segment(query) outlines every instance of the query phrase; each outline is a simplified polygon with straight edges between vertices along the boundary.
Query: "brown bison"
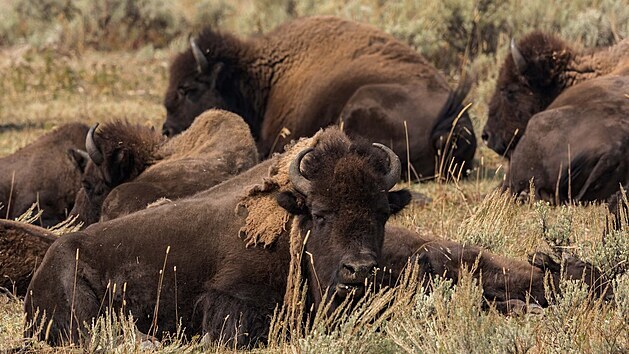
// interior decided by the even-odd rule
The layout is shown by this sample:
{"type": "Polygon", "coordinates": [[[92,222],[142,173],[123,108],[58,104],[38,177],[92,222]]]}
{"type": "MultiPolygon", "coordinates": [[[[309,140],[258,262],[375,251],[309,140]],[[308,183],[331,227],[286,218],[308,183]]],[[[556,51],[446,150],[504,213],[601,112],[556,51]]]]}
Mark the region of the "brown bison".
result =
{"type": "MultiPolygon", "coordinates": [[[[132,312],[140,331],[174,331],[179,319],[189,333],[204,333],[214,340],[232,341],[241,346],[265,340],[274,310],[300,284],[295,274],[303,274],[309,285],[307,302],[315,308],[323,301],[327,290],[334,307],[353,292],[360,296],[375,267],[389,266],[400,269],[411,256],[419,254],[423,264],[436,274],[445,268],[459,269],[456,259],[475,260],[481,250],[444,243],[453,257],[447,257],[443,249],[431,252],[433,246],[402,229],[385,227],[388,218],[406,205],[411,197],[407,190],[388,191],[400,179],[401,163],[394,153],[382,145],[350,140],[337,129],[330,128],[309,139],[300,140],[284,154],[265,162],[209,190],[188,198],[147,209],[110,221],[93,225],[82,232],[62,236],[52,245],[30,283],[24,307],[30,322],[38,311],[48,314],[48,341],[57,345],[65,340],[78,341],[90,319],[103,313],[101,305],[105,299],[116,308],[132,312]]],[[[507,266],[500,258],[488,254],[481,257],[482,276],[497,289],[488,293],[491,301],[511,301],[505,283],[516,300],[524,299],[528,291],[535,300],[545,305],[541,269],[521,263],[507,266]]]]}
{"type": "MultiPolygon", "coordinates": [[[[500,70],[495,90],[489,105],[488,119],[483,131],[482,138],[490,148],[501,155],[510,156],[527,130],[527,124],[536,114],[546,110],[557,109],[565,105],[554,102],[558,97],[578,99],[581,93],[570,93],[570,89],[579,84],[597,78],[607,76],[626,76],[629,72],[629,40],[625,40],[614,46],[594,51],[577,51],[556,36],[536,31],[527,35],[517,43],[513,39],[510,48],[510,54],[506,57],[500,70]]],[[[620,87],[610,86],[597,90],[621,91],[620,87]]],[[[579,103],[587,103],[589,97],[584,97],[579,103]]]]}
{"type": "Polygon", "coordinates": [[[364,137],[391,147],[396,154],[409,161],[415,170],[410,176],[431,177],[450,166],[448,157],[438,161],[438,155],[452,157],[457,171],[465,171],[471,167],[476,147],[476,140],[468,114],[462,111],[462,103],[470,86],[464,83],[455,93],[450,89],[444,77],[420,55],[391,36],[371,26],[331,17],[309,17],[288,22],[264,36],[243,39],[206,29],[191,44],[191,48],[177,56],[171,65],[169,84],[164,100],[167,116],[163,128],[164,134],[171,136],[185,130],[199,113],[213,106],[238,113],[248,123],[262,157],[268,157],[292,139],[311,136],[320,128],[335,124],[340,124],[348,135],[364,137]],[[410,148],[407,155],[407,139],[410,148]]]}
{"type": "Polygon", "coordinates": [[[43,210],[39,223],[44,226],[52,226],[64,220],[73,206],[76,194],[80,187],[80,180],[81,172],[87,161],[87,156],[84,151],[77,149],[82,146],[88,129],[86,125],[78,123],[72,123],[61,126],[53,131],[44,135],[25,147],[8,156],[0,159],[0,216],[9,219],[16,218],[28,210],[36,202],[38,206],[36,210],[43,210]]]}
{"type": "Polygon", "coordinates": [[[229,111],[211,110],[200,115],[185,133],[168,140],[151,128],[120,121],[105,124],[98,132],[95,127],[90,129],[86,139],[86,147],[90,158],[82,178],[83,188],[79,191],[71,214],[76,215],[87,225],[103,220],[109,220],[144,208],[161,198],[174,199],[184,197],[209,188],[257,164],[257,150],[248,128],[241,118],[229,111]]]}
{"type": "Polygon", "coordinates": [[[535,186],[535,198],[556,202],[605,200],[619,190],[619,186],[629,183],[629,102],[626,95],[629,90],[629,39],[605,50],[583,53],[575,51],[558,38],[535,31],[522,39],[517,46],[512,42],[511,52],[500,71],[497,87],[490,104],[489,117],[482,137],[493,150],[510,158],[510,166],[504,186],[519,194],[527,194],[531,178],[535,186]]]}

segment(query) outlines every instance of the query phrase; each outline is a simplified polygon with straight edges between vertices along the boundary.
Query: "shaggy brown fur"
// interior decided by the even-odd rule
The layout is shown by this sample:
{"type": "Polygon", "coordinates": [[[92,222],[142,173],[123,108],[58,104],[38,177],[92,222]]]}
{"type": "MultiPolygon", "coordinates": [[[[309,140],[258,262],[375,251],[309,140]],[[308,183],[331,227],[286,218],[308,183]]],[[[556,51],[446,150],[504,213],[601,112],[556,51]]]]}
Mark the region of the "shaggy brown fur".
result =
{"type": "Polygon", "coordinates": [[[44,210],[40,222],[44,226],[52,226],[64,220],[73,206],[76,194],[80,187],[80,180],[81,170],[86,162],[82,155],[77,155],[75,160],[68,154],[68,150],[83,148],[88,126],[78,123],[72,123],[61,126],[11,155],[0,158],[0,203],[3,207],[0,211],[0,217],[12,219],[18,217],[29,209],[33,203],[38,203],[38,209],[44,210]]]}
{"type": "Polygon", "coordinates": [[[42,260],[47,249],[57,238],[54,234],[47,230],[36,226],[19,222],[6,220],[0,220],[0,286],[8,289],[18,295],[24,295],[31,278],[33,274],[42,260]]]}
{"type": "Polygon", "coordinates": [[[218,110],[211,110],[201,115],[188,131],[168,141],[150,128],[119,122],[104,125],[95,135],[95,143],[102,148],[103,155],[107,157],[100,167],[90,161],[83,176],[84,187],[79,193],[72,215],[79,215],[86,224],[116,218],[144,208],[151,203],[161,198],[175,199],[187,196],[211,187],[253,166],[257,161],[257,152],[247,126],[240,117],[232,113],[218,110]],[[106,176],[119,176],[114,178],[106,176]]]}
{"type": "Polygon", "coordinates": [[[164,99],[167,115],[164,130],[166,134],[176,134],[186,129],[200,111],[212,107],[227,109],[241,115],[250,127],[262,157],[267,157],[295,138],[311,136],[320,128],[342,123],[346,133],[390,146],[401,157],[407,156],[405,126],[407,122],[410,150],[410,161],[419,176],[432,178],[438,149],[451,149],[456,164],[470,167],[477,146],[469,116],[464,112],[455,129],[448,147],[443,146],[468,90],[462,89],[462,94],[453,94],[444,77],[420,55],[391,36],[371,26],[331,17],[310,17],[287,22],[266,35],[245,39],[205,29],[196,40],[209,66],[200,73],[191,49],[180,53],[171,64],[169,85],[164,99]]]}
{"type": "Polygon", "coordinates": [[[511,54],[507,55],[501,68],[493,97],[490,102],[488,118],[483,134],[483,140],[497,153],[509,157],[526,131],[528,121],[537,113],[549,108],[552,102],[563,92],[574,85],[603,76],[629,76],[629,38],[611,47],[596,50],[578,51],[556,36],[537,31],[533,31],[521,39],[517,45],[526,63],[523,73],[519,71],[511,54]]]}
{"type": "Polygon", "coordinates": [[[629,152],[629,100],[624,96],[629,87],[629,40],[625,40],[612,47],[593,51],[581,51],[575,50],[557,37],[539,32],[533,32],[522,39],[517,46],[522,58],[520,66],[516,65],[512,55],[508,55],[500,71],[495,93],[490,103],[489,115],[483,138],[493,150],[510,158],[510,166],[504,187],[524,196],[528,193],[530,180],[535,184],[535,198],[553,202],[605,200],[618,191],[618,186],[629,182],[629,163],[626,157],[629,152]]]}

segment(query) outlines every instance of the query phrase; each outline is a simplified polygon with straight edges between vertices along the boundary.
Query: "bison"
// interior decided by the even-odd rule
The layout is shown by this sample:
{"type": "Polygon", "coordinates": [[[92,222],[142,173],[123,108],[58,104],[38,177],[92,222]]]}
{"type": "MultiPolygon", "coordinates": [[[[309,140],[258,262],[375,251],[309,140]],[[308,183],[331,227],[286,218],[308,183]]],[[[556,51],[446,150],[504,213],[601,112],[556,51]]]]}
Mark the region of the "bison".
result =
{"type": "MultiPolygon", "coordinates": [[[[629,40],[625,40],[612,47],[595,50],[581,51],[576,50],[556,36],[538,31],[533,31],[516,43],[513,39],[510,45],[510,54],[505,59],[499,73],[495,90],[489,104],[488,118],[481,137],[490,148],[499,154],[509,158],[527,130],[527,123],[541,111],[556,109],[566,104],[558,104],[554,101],[561,96],[569,96],[578,98],[581,93],[569,94],[570,89],[579,84],[604,76],[626,76],[629,72],[629,40]]],[[[587,96],[578,103],[587,103],[587,96]]],[[[597,90],[612,90],[614,86],[597,90]]],[[[615,87],[619,92],[621,87],[615,87]]]]}
{"type": "MultiPolygon", "coordinates": [[[[533,299],[545,305],[542,269],[522,264],[511,265],[489,254],[481,255],[479,249],[446,243],[434,253],[429,241],[423,242],[412,232],[385,225],[389,216],[401,210],[410,201],[408,190],[389,191],[400,177],[401,163],[394,153],[382,145],[350,140],[336,128],[329,128],[309,139],[303,139],[291,146],[285,154],[277,156],[209,190],[188,198],[147,209],[110,221],[92,225],[83,231],[62,236],[50,248],[29,286],[24,306],[29,321],[34,321],[37,313],[46,313],[48,340],[53,344],[79,340],[85,329],[83,324],[102,313],[101,305],[106,299],[114,308],[132,312],[140,332],[174,331],[179,320],[189,333],[204,333],[214,340],[224,340],[242,346],[265,340],[273,312],[304,279],[308,279],[307,303],[315,308],[328,299],[335,306],[352,294],[360,296],[376,267],[389,266],[398,269],[417,253],[427,271],[436,274],[446,268],[456,272],[459,266],[456,259],[471,260],[481,257],[480,266],[488,271],[482,277],[496,289],[487,291],[491,301],[510,301],[509,292],[503,291],[506,283],[515,300],[525,299],[529,291],[533,299]],[[443,252],[448,247],[451,257],[443,252]]],[[[25,333],[30,336],[36,330],[30,326],[25,333]]]]}
{"type": "Polygon", "coordinates": [[[629,39],[609,48],[593,52],[577,52],[557,37],[534,31],[522,39],[518,45],[511,43],[511,55],[507,57],[501,69],[495,93],[490,103],[488,121],[482,137],[493,150],[510,158],[510,165],[504,186],[519,194],[528,194],[531,178],[535,186],[535,198],[553,202],[606,200],[619,190],[619,186],[629,183],[629,103],[626,94],[629,90],[629,39]]]}
{"type": "Polygon", "coordinates": [[[320,128],[335,124],[341,125],[348,135],[364,137],[391,147],[396,154],[408,160],[415,170],[410,176],[431,177],[440,172],[446,173],[449,166],[456,166],[457,173],[471,168],[476,146],[471,120],[461,106],[470,85],[465,80],[455,92],[450,89],[444,77],[420,55],[391,36],[371,26],[332,17],[312,17],[298,19],[282,25],[266,35],[245,39],[206,29],[191,44],[190,49],[176,56],[170,68],[169,82],[164,101],[167,115],[163,128],[164,134],[171,136],[185,130],[199,113],[213,106],[238,113],[249,124],[260,154],[265,159],[292,139],[311,136],[320,128]]]}
{"type": "Polygon", "coordinates": [[[184,197],[209,188],[257,164],[257,150],[248,128],[241,118],[230,112],[219,110],[209,110],[199,116],[187,132],[168,140],[151,128],[120,121],[104,124],[100,130],[96,131],[97,125],[91,128],[85,139],[87,151],[90,158],[82,177],[82,187],[77,195],[75,205],[71,212],[87,225],[103,220],[116,218],[144,208],[161,198],[174,199],[184,197]]]}
{"type": "Polygon", "coordinates": [[[63,125],[39,138],[32,143],[10,155],[0,159],[0,215],[8,219],[15,218],[26,212],[33,204],[37,202],[37,209],[42,211],[39,223],[46,227],[54,225],[66,219],[69,212],[73,207],[76,194],[80,187],[81,173],[88,159],[86,152],[79,149],[83,144],[88,128],[85,124],[71,123],[63,125]]]}

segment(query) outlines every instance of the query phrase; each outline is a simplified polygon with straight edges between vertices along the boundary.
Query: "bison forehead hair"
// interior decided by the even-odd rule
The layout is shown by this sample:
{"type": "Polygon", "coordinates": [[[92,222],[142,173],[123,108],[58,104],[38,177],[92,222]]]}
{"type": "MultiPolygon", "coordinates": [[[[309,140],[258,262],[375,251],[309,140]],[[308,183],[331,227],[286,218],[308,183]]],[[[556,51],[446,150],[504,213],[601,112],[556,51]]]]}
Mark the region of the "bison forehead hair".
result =
{"type": "Polygon", "coordinates": [[[301,166],[303,175],[313,183],[312,191],[321,197],[336,199],[341,198],[346,202],[358,199],[366,199],[384,191],[384,177],[387,173],[389,164],[387,155],[363,139],[350,140],[347,136],[337,129],[327,129],[320,134],[316,148],[305,157],[301,166]]]}
{"type": "Polygon", "coordinates": [[[117,120],[112,122],[106,123],[97,131],[94,137],[96,143],[104,156],[113,156],[116,152],[123,151],[127,151],[133,155],[137,170],[141,171],[149,164],[153,162],[152,159],[155,152],[166,139],[160,134],[153,129],[142,125],[133,124],[123,120],[117,120]]]}

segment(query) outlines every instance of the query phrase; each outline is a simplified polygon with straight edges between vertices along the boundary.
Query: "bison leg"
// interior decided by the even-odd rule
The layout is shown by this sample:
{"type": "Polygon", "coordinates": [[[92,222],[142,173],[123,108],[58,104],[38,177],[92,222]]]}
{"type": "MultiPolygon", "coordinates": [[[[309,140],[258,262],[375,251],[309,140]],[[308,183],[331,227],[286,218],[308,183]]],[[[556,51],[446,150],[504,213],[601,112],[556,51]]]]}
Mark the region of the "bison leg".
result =
{"type": "Polygon", "coordinates": [[[506,311],[510,312],[509,307],[528,302],[544,306],[548,303],[545,298],[543,279],[544,273],[539,269],[528,264],[524,261],[513,260],[493,254],[488,251],[478,247],[468,246],[448,242],[444,243],[436,242],[424,246],[419,258],[423,260],[423,268],[429,270],[432,276],[441,276],[458,282],[462,268],[470,269],[474,277],[480,279],[484,298],[491,302],[495,302],[499,311],[503,306],[506,311]]]}
{"type": "Polygon", "coordinates": [[[609,299],[613,298],[613,291],[610,283],[606,278],[595,266],[590,263],[582,261],[570,255],[564,253],[560,264],[549,255],[542,252],[537,252],[529,257],[529,262],[534,266],[544,271],[548,271],[551,275],[556,290],[559,290],[559,281],[561,277],[571,280],[581,280],[585,282],[596,297],[601,297],[605,299],[609,299]]]}
{"type": "Polygon", "coordinates": [[[208,291],[202,295],[196,304],[196,308],[200,307],[203,315],[202,323],[203,327],[203,331],[212,341],[216,341],[223,345],[241,347],[254,346],[258,343],[265,343],[267,339],[270,322],[273,310],[272,308],[264,308],[250,302],[244,301],[221,291],[213,289],[208,291]]]}

